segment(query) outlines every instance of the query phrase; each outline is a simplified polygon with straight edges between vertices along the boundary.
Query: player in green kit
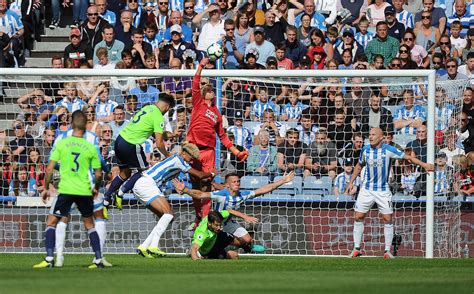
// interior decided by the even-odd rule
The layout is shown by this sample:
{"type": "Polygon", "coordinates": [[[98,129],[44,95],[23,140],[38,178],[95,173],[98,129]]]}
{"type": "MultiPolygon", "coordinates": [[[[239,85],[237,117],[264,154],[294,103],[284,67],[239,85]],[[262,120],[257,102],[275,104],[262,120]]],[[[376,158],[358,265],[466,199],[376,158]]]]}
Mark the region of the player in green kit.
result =
{"type": "Polygon", "coordinates": [[[191,250],[191,258],[194,260],[198,260],[203,258],[214,259],[238,259],[238,252],[230,250],[226,251],[225,248],[230,245],[233,245],[237,247],[241,246],[239,239],[230,234],[222,231],[223,221],[230,216],[230,212],[226,210],[222,210],[221,212],[215,211],[211,211],[199,224],[195,231],[193,238],[191,250]]]}
{"type": "MultiPolygon", "coordinates": [[[[103,267],[99,237],[94,227],[93,210],[93,198],[97,196],[98,191],[102,178],[101,163],[95,146],[83,138],[86,127],[87,117],[82,111],[78,110],[72,114],[72,120],[73,132],[71,136],[59,141],[54,145],[46,171],[45,182],[45,187],[49,187],[54,169],[56,164],[60,163],[60,177],[57,200],[51,214],[47,216],[47,225],[45,233],[45,244],[47,256],[41,263],[34,265],[34,268],[46,268],[53,267],[55,240],[55,229],[58,222],[62,217],[66,217],[70,214],[71,205],[75,203],[83,218],[84,226],[88,233],[91,246],[95,255],[92,265],[88,268],[96,268],[103,267]],[[92,188],[89,178],[89,171],[92,167],[94,171],[95,179],[95,184],[92,188]]],[[[41,195],[45,203],[50,196],[49,189],[45,189],[41,195]]]]}
{"type": "MultiPolygon", "coordinates": [[[[163,117],[169,109],[175,107],[175,100],[171,95],[164,93],[160,93],[158,100],[155,104],[146,105],[137,112],[129,123],[120,133],[115,142],[114,151],[119,163],[120,173],[112,181],[109,188],[104,195],[105,199],[103,204],[106,206],[110,205],[112,195],[124,184],[121,190],[126,193],[133,188],[137,180],[141,177],[141,173],[137,172],[131,178],[131,168],[135,168],[139,171],[145,170],[149,167],[142,145],[150,136],[154,135],[157,148],[167,158],[169,154],[164,145],[163,136],[165,122],[163,117]]],[[[120,209],[121,203],[121,199],[117,197],[117,205],[120,209]]]]}

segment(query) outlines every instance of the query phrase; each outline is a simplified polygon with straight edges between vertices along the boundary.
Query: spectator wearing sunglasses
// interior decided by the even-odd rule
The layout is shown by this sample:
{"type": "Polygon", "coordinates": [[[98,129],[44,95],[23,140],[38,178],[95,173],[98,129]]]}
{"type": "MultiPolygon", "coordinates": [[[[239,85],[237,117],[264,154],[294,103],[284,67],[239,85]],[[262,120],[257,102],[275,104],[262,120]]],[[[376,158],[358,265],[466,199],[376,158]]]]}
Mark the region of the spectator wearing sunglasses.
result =
{"type": "Polygon", "coordinates": [[[442,76],[439,80],[467,80],[468,78],[465,74],[459,73],[458,72],[458,63],[456,59],[451,57],[447,59],[446,63],[447,75],[442,76]]]}
{"type": "Polygon", "coordinates": [[[98,10],[97,6],[93,5],[87,9],[87,19],[80,27],[82,38],[81,42],[87,45],[93,50],[96,45],[104,39],[102,34],[104,27],[110,25],[107,21],[99,16],[98,10]]]}

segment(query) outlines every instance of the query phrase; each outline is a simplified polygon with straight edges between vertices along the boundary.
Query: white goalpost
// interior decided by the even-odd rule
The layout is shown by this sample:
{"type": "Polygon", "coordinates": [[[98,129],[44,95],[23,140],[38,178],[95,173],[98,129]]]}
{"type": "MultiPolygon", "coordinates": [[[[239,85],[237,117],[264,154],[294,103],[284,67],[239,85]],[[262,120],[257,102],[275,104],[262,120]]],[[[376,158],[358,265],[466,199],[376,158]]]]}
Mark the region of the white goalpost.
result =
{"type": "MultiPolygon", "coordinates": [[[[261,127],[263,117],[256,103],[264,94],[275,104],[274,119],[287,131],[297,129],[300,141],[304,141],[305,130],[301,123],[306,108],[313,121],[307,139],[309,144],[302,147],[306,162],[293,182],[272,193],[257,198],[245,204],[243,211],[260,219],[260,224],[245,226],[253,235],[255,243],[264,245],[268,249],[264,254],[344,256],[352,249],[353,206],[357,195],[344,195],[335,191],[337,175],[344,173],[346,155],[354,137],[362,136],[363,141],[367,139],[362,126],[371,120],[364,114],[372,95],[380,96],[382,107],[393,117],[403,103],[403,90],[413,90],[415,102],[426,113],[426,161],[434,164],[441,149],[447,147],[449,134],[456,133],[462,106],[462,94],[469,81],[436,81],[435,70],[204,70],[202,75],[214,88],[229,133],[236,120],[243,118],[243,126],[251,132],[246,148],[255,147],[256,129],[261,127]],[[328,151],[328,145],[321,151],[316,139],[317,134],[326,132],[333,137],[336,165],[334,170],[317,172],[311,167],[318,155],[328,151]],[[344,97],[344,123],[352,126],[352,131],[341,140],[331,125],[337,125],[338,104],[334,102],[333,92],[344,97]],[[300,112],[291,118],[284,106],[290,103],[291,95],[296,95],[301,105],[300,112]],[[362,89],[360,105],[349,107],[350,95],[355,88],[362,89]],[[327,109],[324,125],[312,119],[321,117],[313,109],[327,109]],[[438,110],[449,105],[450,117],[438,118],[438,110]],[[437,92],[445,94],[443,102],[435,102],[437,92]],[[443,119],[448,123],[438,128],[443,119]]],[[[8,147],[8,142],[14,140],[14,123],[18,118],[33,130],[39,129],[32,147],[44,151],[45,131],[58,122],[49,120],[58,111],[53,102],[62,100],[64,84],[77,86],[77,95],[86,102],[100,83],[108,82],[108,99],[124,104],[127,111],[130,88],[112,88],[118,83],[124,85],[129,82],[139,89],[138,79],[147,79],[147,87],[153,86],[163,92],[164,77],[192,79],[196,70],[106,70],[78,69],[15,69],[3,68],[0,75],[0,83],[5,99],[0,105],[0,128],[7,131],[2,158],[8,147]],[[37,123],[28,121],[27,112],[38,111],[39,107],[28,95],[37,88],[52,97],[50,117],[37,123]],[[22,108],[18,107],[16,100],[25,96],[22,108]]],[[[460,204],[463,200],[454,191],[454,175],[459,167],[453,163],[449,163],[454,172],[445,177],[452,183],[441,194],[437,189],[436,173],[413,172],[413,178],[404,171],[410,169],[399,162],[394,162],[392,174],[395,237],[394,242],[400,256],[447,257],[460,257],[461,245],[460,229],[461,219],[460,204]],[[413,179],[411,191],[404,183],[405,179],[413,179]],[[413,190],[414,181],[419,182],[420,194],[413,190]]],[[[15,183],[21,164],[15,164],[13,155],[10,163],[2,162],[3,174],[10,172],[8,195],[0,195],[0,252],[42,252],[44,223],[49,207],[41,204],[38,190],[28,195],[20,195],[15,183]]],[[[123,211],[112,208],[107,226],[108,234],[104,253],[131,253],[156,225],[156,218],[131,196],[127,195],[123,211]]],[[[186,229],[194,219],[194,211],[191,199],[170,190],[169,198],[176,217],[165,233],[159,248],[169,253],[185,253],[191,242],[192,232],[186,229]]],[[[257,174],[248,165],[236,166],[225,149],[218,146],[217,162],[223,177],[230,167],[242,175],[242,188],[251,189],[272,181],[283,173],[277,162],[273,163],[276,171],[266,174],[257,174]]],[[[375,206],[368,214],[363,248],[368,255],[379,255],[383,250],[383,226],[375,206]]],[[[74,215],[68,229],[65,252],[89,252],[87,237],[81,233],[79,215],[74,215]]],[[[404,147],[417,138],[414,133],[403,134],[393,127],[394,143],[404,147]]],[[[189,116],[191,109],[186,104],[186,90],[172,91],[189,116]]],[[[113,159],[113,144],[104,139],[104,156],[108,156],[112,168],[116,165],[113,159]]],[[[176,108],[169,118],[169,128],[174,134],[179,121],[176,108]]],[[[286,151],[286,134],[282,132],[283,145],[273,146],[276,154],[286,151]]],[[[150,158],[156,160],[151,141],[150,158]]],[[[257,160],[258,164],[268,164],[267,160],[257,160]]]]}

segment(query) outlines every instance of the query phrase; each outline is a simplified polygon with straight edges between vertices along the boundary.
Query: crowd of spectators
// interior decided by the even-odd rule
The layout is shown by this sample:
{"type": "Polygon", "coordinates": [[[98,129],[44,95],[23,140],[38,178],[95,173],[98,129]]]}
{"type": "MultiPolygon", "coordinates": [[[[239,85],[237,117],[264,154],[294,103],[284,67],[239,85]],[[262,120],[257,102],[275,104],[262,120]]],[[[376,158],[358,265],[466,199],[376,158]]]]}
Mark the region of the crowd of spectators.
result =
{"type": "MultiPolygon", "coordinates": [[[[464,0],[376,0],[372,1],[334,0],[203,0],[115,1],[99,0],[91,1],[75,0],[69,40],[63,56],[53,56],[51,63],[52,68],[137,69],[193,69],[206,54],[206,48],[217,41],[223,45],[222,68],[227,69],[332,70],[435,69],[438,81],[465,81],[461,90],[449,90],[445,87],[436,87],[436,114],[428,114],[426,107],[427,88],[425,84],[396,78],[378,78],[379,87],[363,86],[364,78],[338,79],[323,79],[327,86],[319,86],[310,78],[294,84],[271,82],[252,82],[241,79],[224,79],[222,89],[222,110],[225,126],[235,145],[249,149],[250,155],[246,163],[241,163],[231,154],[223,152],[221,156],[222,173],[238,171],[240,175],[262,175],[274,177],[293,170],[300,176],[330,177],[334,182],[334,194],[343,193],[352,167],[356,164],[370,128],[379,126],[386,134],[386,141],[427,161],[427,115],[436,115],[436,193],[440,195],[455,189],[457,194],[474,195],[474,179],[471,175],[471,166],[474,162],[474,100],[470,82],[474,77],[474,5],[464,0]],[[444,180],[447,176],[459,178],[454,187],[444,180]],[[452,169],[464,172],[453,174],[452,169]]],[[[12,125],[12,132],[2,130],[2,195],[32,195],[41,190],[45,164],[55,138],[70,127],[70,116],[73,111],[83,108],[89,120],[88,130],[97,133],[102,154],[115,173],[113,143],[119,132],[142,106],[156,101],[160,92],[172,93],[179,105],[167,114],[166,137],[168,149],[172,150],[185,140],[192,105],[191,78],[169,77],[161,78],[109,78],[99,81],[95,79],[45,84],[16,100],[23,112],[12,125]]],[[[39,11],[43,4],[40,0],[16,0],[9,4],[4,0],[0,0],[0,36],[4,50],[0,67],[21,66],[21,59],[32,47],[25,35],[28,18],[18,6],[30,1],[39,11]]],[[[391,181],[393,189],[418,196],[423,195],[426,175],[406,162],[395,162],[391,181]]],[[[66,26],[61,17],[61,11],[71,4],[69,0],[51,0],[49,30],[66,26]]],[[[151,140],[146,142],[147,158],[152,162],[162,158],[156,153],[151,140]]],[[[201,84],[215,84],[214,80],[202,77],[201,84]]],[[[212,61],[206,69],[213,69],[218,66],[212,61]]]]}

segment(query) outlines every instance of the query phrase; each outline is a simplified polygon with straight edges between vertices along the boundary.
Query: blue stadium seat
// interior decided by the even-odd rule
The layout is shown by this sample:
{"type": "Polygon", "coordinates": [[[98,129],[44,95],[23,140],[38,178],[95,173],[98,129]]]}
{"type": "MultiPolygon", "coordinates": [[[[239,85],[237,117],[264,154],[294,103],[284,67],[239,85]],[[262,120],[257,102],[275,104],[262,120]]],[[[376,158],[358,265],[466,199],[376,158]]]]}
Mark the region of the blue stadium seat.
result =
{"type": "MultiPolygon", "coordinates": [[[[272,195],[289,195],[293,196],[297,194],[301,193],[302,187],[302,181],[303,183],[302,177],[296,176],[295,177],[292,181],[281,186],[277,189],[272,192],[272,195]]],[[[281,176],[277,176],[274,180],[275,182],[282,178],[281,176]]]]}
{"type": "Polygon", "coordinates": [[[316,195],[302,194],[298,194],[294,196],[294,199],[297,200],[314,201],[319,201],[323,200],[323,196],[321,195],[316,195]]]}
{"type": "Polygon", "coordinates": [[[466,199],[467,202],[474,202],[474,196],[468,196],[466,199]]]}
{"type": "Polygon", "coordinates": [[[463,196],[459,196],[459,195],[454,197],[450,200],[453,202],[462,202],[464,201],[464,197],[463,196]]]}
{"type": "Polygon", "coordinates": [[[320,196],[330,195],[332,192],[332,182],[330,178],[328,177],[324,177],[318,178],[313,176],[309,176],[304,179],[303,186],[303,194],[306,195],[322,195],[320,196]]]}
{"type": "Polygon", "coordinates": [[[400,202],[411,201],[415,201],[417,200],[415,196],[411,195],[405,195],[402,193],[396,193],[396,194],[392,196],[392,202],[400,202]]]}
{"type": "Polygon", "coordinates": [[[296,127],[298,124],[298,122],[283,122],[281,123],[286,124],[286,128],[288,129],[292,128],[296,128],[296,127]]]}
{"type": "Polygon", "coordinates": [[[340,196],[332,195],[326,195],[323,200],[327,201],[338,202],[348,202],[355,201],[352,196],[346,195],[338,195],[340,196]]]}
{"type": "Polygon", "coordinates": [[[245,176],[241,178],[241,180],[240,189],[244,191],[252,191],[257,189],[269,183],[269,177],[267,176],[245,176]]]}
{"type": "Polygon", "coordinates": [[[181,195],[177,193],[173,193],[168,196],[168,198],[171,202],[173,200],[177,201],[181,200],[181,201],[185,200],[186,201],[191,201],[192,199],[193,198],[188,195],[181,195]]]}

